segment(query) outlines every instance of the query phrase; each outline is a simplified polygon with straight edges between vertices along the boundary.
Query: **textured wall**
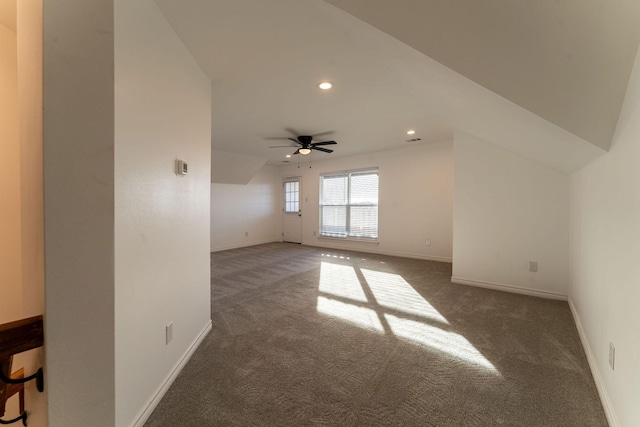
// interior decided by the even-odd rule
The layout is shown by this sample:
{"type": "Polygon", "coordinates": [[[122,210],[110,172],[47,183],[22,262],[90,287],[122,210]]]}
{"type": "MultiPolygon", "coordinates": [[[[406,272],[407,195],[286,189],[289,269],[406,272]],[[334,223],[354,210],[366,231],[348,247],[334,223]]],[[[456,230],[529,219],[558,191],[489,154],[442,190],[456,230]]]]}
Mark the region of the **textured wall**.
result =
{"type": "Polygon", "coordinates": [[[153,0],[134,1],[115,1],[115,282],[116,426],[125,426],[137,421],[190,348],[210,322],[209,212],[210,208],[210,118],[211,95],[210,83],[159,11],[153,0]],[[188,160],[189,170],[186,176],[175,175],[175,159],[188,160]],[[173,341],[165,345],[165,326],[173,321],[173,341]]]}
{"type": "Polygon", "coordinates": [[[628,426],[640,425],[640,408],[637,404],[640,398],[640,341],[636,328],[640,322],[638,277],[640,277],[640,239],[640,139],[640,55],[638,55],[613,143],[609,153],[572,176],[571,185],[571,284],[570,297],[580,321],[592,360],[595,364],[592,368],[602,392],[611,425],[628,426]],[[615,372],[608,366],[609,342],[616,346],[615,372]]]}
{"type": "Polygon", "coordinates": [[[278,169],[272,166],[263,166],[246,185],[236,184],[211,184],[211,251],[240,247],[281,240],[282,218],[281,188],[282,182],[278,173],[278,169]]]}
{"type": "Polygon", "coordinates": [[[111,427],[115,426],[114,267],[114,167],[113,2],[109,0],[89,0],[80,3],[66,0],[51,0],[44,3],[44,141],[46,300],[45,334],[46,350],[46,377],[50,427],[90,426],[111,427]]]}
{"type": "Polygon", "coordinates": [[[315,153],[310,169],[307,158],[301,159],[300,169],[294,165],[280,168],[281,177],[302,176],[302,244],[333,247],[384,253],[402,256],[451,261],[452,237],[453,145],[451,141],[441,141],[400,149],[376,152],[368,154],[334,159],[315,153]],[[319,222],[319,173],[370,167],[379,167],[379,244],[345,242],[335,239],[322,239],[317,237],[319,222]],[[431,239],[431,246],[426,246],[426,239],[431,239]]]}
{"type": "Polygon", "coordinates": [[[480,285],[492,285],[519,288],[552,296],[566,296],[568,291],[569,205],[569,179],[567,175],[457,130],[454,137],[455,169],[453,277],[457,280],[473,281],[480,285]],[[538,261],[538,271],[534,273],[528,271],[530,261],[538,261]]]}

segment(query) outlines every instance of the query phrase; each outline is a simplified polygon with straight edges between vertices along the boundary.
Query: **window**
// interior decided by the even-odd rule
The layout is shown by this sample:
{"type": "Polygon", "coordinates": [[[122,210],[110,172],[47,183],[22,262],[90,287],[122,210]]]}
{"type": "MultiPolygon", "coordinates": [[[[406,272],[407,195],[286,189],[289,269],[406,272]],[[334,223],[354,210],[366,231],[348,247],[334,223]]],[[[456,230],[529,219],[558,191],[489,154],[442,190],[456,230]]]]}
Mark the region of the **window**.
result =
{"type": "Polygon", "coordinates": [[[377,239],[378,235],[378,169],[372,169],[338,172],[321,175],[320,202],[320,236],[348,238],[370,238],[377,239]]]}
{"type": "Polygon", "coordinates": [[[293,178],[296,180],[286,181],[284,183],[285,209],[286,213],[299,213],[299,201],[300,183],[298,178],[293,178]]]}

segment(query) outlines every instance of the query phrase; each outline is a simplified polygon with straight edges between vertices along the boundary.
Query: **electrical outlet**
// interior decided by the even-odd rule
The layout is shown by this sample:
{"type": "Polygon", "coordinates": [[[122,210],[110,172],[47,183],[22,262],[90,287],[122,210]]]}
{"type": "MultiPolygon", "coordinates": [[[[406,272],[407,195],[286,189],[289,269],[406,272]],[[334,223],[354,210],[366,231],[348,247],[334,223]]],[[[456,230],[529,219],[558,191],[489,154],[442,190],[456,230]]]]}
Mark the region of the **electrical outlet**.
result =
{"type": "Polygon", "coordinates": [[[173,336],[173,322],[171,322],[166,325],[165,333],[166,335],[166,342],[167,346],[172,340],[173,336]]]}
{"type": "Polygon", "coordinates": [[[611,341],[609,344],[609,364],[612,370],[615,370],[615,347],[613,343],[611,341]]]}
{"type": "Polygon", "coordinates": [[[316,231],[313,231],[313,236],[316,236],[317,235],[316,231]]]}
{"type": "Polygon", "coordinates": [[[529,261],[529,271],[532,272],[537,272],[538,270],[538,263],[535,261],[529,261]]]}
{"type": "Polygon", "coordinates": [[[426,241],[426,246],[431,246],[431,240],[429,239],[427,240],[426,241]]]}
{"type": "Polygon", "coordinates": [[[245,237],[248,237],[249,234],[248,231],[245,231],[245,237]]]}

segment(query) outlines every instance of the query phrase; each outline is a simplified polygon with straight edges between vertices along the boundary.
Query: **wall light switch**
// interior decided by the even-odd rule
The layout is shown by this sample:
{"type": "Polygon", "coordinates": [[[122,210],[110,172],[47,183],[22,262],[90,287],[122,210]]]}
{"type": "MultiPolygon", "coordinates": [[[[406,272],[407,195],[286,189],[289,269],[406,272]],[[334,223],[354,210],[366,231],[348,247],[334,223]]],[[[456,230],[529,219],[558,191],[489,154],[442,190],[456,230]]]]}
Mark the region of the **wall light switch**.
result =
{"type": "Polygon", "coordinates": [[[431,240],[429,239],[430,240],[426,240],[426,246],[431,246],[431,240]]]}
{"type": "Polygon", "coordinates": [[[530,261],[529,264],[529,271],[532,272],[537,272],[538,270],[538,263],[535,261],[530,261]]]}

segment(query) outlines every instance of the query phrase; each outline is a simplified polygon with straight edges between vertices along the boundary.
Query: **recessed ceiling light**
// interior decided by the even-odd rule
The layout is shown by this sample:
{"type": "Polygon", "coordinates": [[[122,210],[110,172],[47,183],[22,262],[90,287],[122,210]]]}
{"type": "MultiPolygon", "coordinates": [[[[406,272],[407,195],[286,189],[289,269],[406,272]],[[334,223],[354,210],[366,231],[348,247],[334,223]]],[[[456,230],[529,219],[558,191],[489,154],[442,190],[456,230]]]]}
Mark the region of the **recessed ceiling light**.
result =
{"type": "Polygon", "coordinates": [[[320,83],[319,82],[318,86],[320,89],[325,90],[331,89],[333,85],[331,82],[327,81],[324,81],[320,83]]]}
{"type": "Polygon", "coordinates": [[[287,154],[286,157],[286,158],[290,158],[293,156],[291,154],[287,154]]]}
{"type": "Polygon", "coordinates": [[[407,131],[408,136],[409,135],[412,135],[416,133],[416,131],[414,130],[411,130],[407,131]]]}

